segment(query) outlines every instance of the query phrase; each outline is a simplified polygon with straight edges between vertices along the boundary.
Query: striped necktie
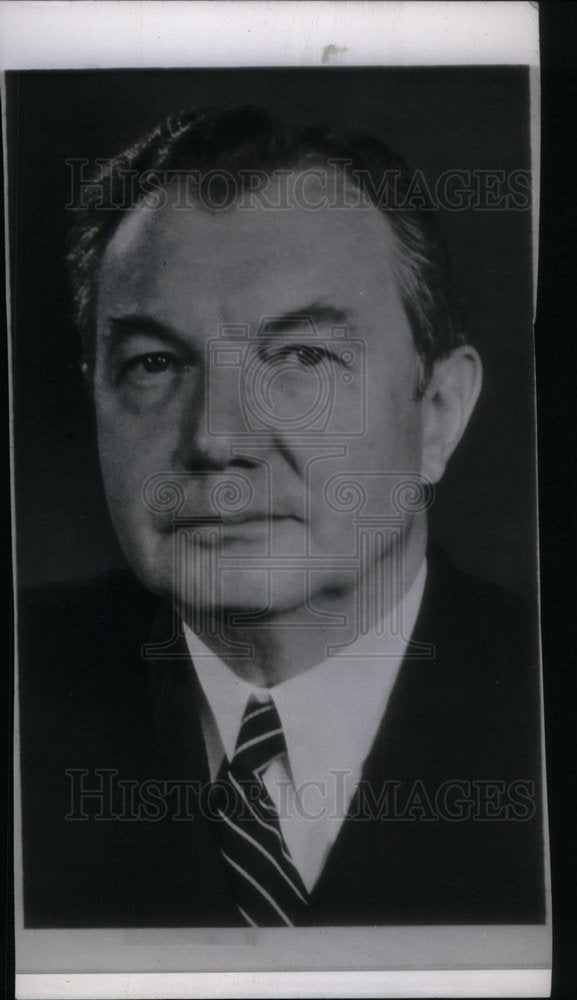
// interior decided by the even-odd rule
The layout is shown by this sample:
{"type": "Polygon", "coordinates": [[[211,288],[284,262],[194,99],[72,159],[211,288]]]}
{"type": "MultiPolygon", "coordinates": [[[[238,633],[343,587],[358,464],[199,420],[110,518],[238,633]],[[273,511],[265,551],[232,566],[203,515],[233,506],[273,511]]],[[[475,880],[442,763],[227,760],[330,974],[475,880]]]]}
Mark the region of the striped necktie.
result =
{"type": "Polygon", "coordinates": [[[272,698],[263,703],[251,696],[245,710],[232,761],[224,759],[215,786],[218,806],[212,811],[216,821],[217,834],[232,893],[241,916],[249,926],[292,926],[298,923],[308,903],[308,893],[287,849],[280,827],[277,811],[263,783],[262,776],[272,762],[286,753],[286,745],[279,716],[272,698]]]}

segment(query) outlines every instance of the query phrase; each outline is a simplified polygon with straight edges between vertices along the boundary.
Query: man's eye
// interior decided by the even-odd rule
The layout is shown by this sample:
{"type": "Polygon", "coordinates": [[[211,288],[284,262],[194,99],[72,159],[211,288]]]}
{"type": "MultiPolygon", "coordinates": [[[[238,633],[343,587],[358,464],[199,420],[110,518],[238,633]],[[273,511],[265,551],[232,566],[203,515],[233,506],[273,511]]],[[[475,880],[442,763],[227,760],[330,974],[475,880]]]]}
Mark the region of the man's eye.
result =
{"type": "Polygon", "coordinates": [[[298,361],[306,367],[313,367],[330,356],[326,350],[315,345],[294,345],[291,349],[292,355],[298,359],[298,361]]]}
{"type": "Polygon", "coordinates": [[[125,363],[121,374],[134,382],[152,382],[160,376],[168,373],[172,374],[182,371],[187,367],[185,363],[175,355],[169,352],[152,352],[134,357],[125,363]]]}
{"type": "Polygon", "coordinates": [[[171,360],[168,355],[160,354],[151,354],[140,359],[140,363],[144,371],[149,374],[156,374],[166,371],[171,365],[171,360]]]}

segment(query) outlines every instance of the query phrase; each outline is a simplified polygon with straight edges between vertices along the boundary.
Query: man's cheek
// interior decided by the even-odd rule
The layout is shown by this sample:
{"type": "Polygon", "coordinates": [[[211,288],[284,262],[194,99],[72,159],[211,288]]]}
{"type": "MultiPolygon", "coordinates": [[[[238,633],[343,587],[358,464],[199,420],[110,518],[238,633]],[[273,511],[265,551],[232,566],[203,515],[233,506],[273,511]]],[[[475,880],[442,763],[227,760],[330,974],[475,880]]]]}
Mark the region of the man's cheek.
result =
{"type": "Polygon", "coordinates": [[[102,458],[118,466],[119,474],[125,474],[130,467],[146,466],[161,458],[158,454],[160,450],[159,436],[154,422],[134,418],[133,416],[107,407],[97,413],[99,451],[102,458]]]}

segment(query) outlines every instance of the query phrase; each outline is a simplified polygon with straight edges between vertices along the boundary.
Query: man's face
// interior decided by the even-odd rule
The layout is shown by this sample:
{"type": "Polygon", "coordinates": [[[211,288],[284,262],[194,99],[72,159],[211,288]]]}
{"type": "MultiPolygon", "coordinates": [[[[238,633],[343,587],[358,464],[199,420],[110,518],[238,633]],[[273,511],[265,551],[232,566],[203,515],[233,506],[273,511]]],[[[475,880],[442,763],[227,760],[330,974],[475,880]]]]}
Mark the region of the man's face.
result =
{"type": "MultiPolygon", "coordinates": [[[[286,611],[351,590],[358,582],[361,562],[358,517],[391,515],[394,475],[421,470],[420,404],[413,402],[419,362],[391,270],[393,249],[388,224],[376,209],[308,210],[294,202],[290,210],[233,207],[214,214],[198,208],[177,209],[171,192],[163,207],[137,207],[122,221],[105,253],[100,272],[94,386],[102,470],[111,514],[127,558],[146,586],[163,595],[175,590],[184,601],[229,608],[286,611]],[[175,525],[173,515],[150,502],[152,475],[176,478],[185,496],[175,525]],[[220,514],[220,542],[209,525],[220,514]]],[[[388,555],[384,535],[363,552],[363,574],[388,555]]]]}

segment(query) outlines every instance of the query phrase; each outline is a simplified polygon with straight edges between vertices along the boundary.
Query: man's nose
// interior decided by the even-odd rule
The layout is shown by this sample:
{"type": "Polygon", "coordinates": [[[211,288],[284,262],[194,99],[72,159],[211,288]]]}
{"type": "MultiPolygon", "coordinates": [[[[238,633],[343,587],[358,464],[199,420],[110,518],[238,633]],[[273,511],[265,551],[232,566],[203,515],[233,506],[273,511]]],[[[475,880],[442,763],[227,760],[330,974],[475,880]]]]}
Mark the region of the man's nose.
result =
{"type": "Polygon", "coordinates": [[[236,443],[248,432],[241,398],[242,384],[238,369],[212,366],[205,371],[203,380],[185,402],[181,423],[178,444],[179,459],[186,468],[206,467],[211,468],[224,468],[234,457],[231,446],[236,443]]]}

